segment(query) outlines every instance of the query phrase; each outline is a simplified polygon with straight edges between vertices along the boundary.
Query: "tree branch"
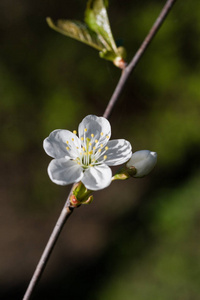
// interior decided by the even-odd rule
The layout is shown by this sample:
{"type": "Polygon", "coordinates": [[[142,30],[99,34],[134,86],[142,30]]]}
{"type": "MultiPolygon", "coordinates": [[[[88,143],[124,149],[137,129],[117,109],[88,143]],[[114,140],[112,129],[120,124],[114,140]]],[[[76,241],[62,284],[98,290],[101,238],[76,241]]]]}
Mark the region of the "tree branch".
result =
{"type": "Polygon", "coordinates": [[[66,202],[57,221],[55,226],[46,246],[42,255],[39,261],[31,280],[25,294],[22,300],[26,300],[30,299],[32,294],[35,287],[39,281],[42,274],[45,268],[51,254],[60,234],[64,225],[69,217],[72,213],[73,212],[73,208],[69,207],[69,198],[71,194],[71,190],[68,197],[66,202]]]}
{"type": "Polygon", "coordinates": [[[135,68],[141,57],[145,51],[156,34],[163,23],[173,5],[176,1],[177,0],[168,0],[164,6],[158,17],[138,50],[131,61],[125,68],[122,72],[121,76],[112,96],[103,115],[105,118],[109,118],[112,112],[115,105],[119,98],[128,79],[132,72],[135,68]]]}

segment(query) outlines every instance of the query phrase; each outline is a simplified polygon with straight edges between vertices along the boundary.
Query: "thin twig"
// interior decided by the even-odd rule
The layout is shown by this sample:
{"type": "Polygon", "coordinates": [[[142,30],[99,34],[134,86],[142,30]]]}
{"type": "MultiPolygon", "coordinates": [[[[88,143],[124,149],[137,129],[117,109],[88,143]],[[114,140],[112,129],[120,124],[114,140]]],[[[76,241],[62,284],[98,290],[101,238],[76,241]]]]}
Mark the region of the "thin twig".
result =
{"type": "MultiPolygon", "coordinates": [[[[148,46],[159,29],[176,0],[168,0],[162,10],[159,16],[146,37],[141,46],[136,53],[132,60],[129,64],[123,71],[121,75],[120,79],[112,96],[107,106],[103,116],[106,118],[109,118],[113,109],[116,104],[128,78],[148,46]]],[[[70,192],[67,200],[63,209],[55,226],[47,244],[38,264],[30,282],[26,292],[22,300],[28,300],[31,298],[33,291],[37,284],[44,270],[46,265],[55,245],[63,227],[66,221],[69,217],[74,209],[69,207],[69,198],[72,192],[70,192]]]]}
{"type": "Polygon", "coordinates": [[[109,118],[116,103],[119,98],[126,83],[129,77],[136,66],[141,57],[147,48],[159,29],[164,21],[173,5],[176,1],[177,0],[168,0],[164,6],[158,17],[138,50],[131,61],[125,68],[122,72],[121,76],[112,96],[103,115],[105,118],[109,118]]]}
{"type": "Polygon", "coordinates": [[[30,299],[34,289],[37,284],[38,283],[47,263],[50,256],[57,241],[57,240],[66,221],[72,213],[73,212],[73,208],[69,207],[69,197],[71,193],[71,191],[66,202],[63,208],[55,226],[46,246],[42,255],[39,261],[31,280],[25,294],[22,300],[26,300],[30,299]]]}

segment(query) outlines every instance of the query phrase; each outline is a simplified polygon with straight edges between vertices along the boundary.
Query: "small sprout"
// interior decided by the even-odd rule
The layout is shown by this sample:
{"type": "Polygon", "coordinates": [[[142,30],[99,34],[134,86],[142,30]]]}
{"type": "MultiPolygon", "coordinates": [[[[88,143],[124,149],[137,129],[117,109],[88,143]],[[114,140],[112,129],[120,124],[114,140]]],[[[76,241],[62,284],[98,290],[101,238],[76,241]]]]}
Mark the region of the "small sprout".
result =
{"type": "Polygon", "coordinates": [[[85,23],[83,22],[72,20],[62,20],[54,21],[49,17],[46,19],[49,26],[53,29],[62,34],[75,39],[88,45],[98,50],[99,52],[99,56],[102,58],[113,62],[115,66],[124,69],[126,66],[125,57],[126,59],[126,51],[124,47],[117,47],[111,30],[109,21],[107,13],[108,0],[88,0],[86,9],[85,14],[85,23]]]}

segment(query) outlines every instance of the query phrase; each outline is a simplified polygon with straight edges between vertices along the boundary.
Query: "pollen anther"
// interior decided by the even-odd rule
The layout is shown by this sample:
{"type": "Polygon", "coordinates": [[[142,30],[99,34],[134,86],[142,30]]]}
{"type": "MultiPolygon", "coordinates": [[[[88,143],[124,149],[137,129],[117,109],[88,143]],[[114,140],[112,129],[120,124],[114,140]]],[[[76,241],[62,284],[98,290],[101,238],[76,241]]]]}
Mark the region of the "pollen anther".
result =
{"type": "Polygon", "coordinates": [[[75,129],[73,132],[76,136],[77,132],[75,129]]]}

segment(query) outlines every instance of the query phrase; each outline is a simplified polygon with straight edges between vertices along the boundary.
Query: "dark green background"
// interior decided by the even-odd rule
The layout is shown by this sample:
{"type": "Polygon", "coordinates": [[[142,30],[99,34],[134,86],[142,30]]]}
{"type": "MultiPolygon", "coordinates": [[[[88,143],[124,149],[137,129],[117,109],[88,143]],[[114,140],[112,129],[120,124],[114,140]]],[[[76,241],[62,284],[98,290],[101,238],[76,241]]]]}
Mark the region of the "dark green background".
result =
{"type": "MultiPolygon", "coordinates": [[[[134,150],[149,149],[158,153],[158,162],[154,171],[146,178],[113,183],[109,188],[95,193],[93,204],[77,209],[70,218],[60,237],[52,256],[33,298],[39,300],[53,299],[122,300],[198,300],[200,292],[200,166],[200,1],[178,0],[163,26],[133,73],[110,119],[113,138],[125,138],[131,142],[134,150]]],[[[120,70],[98,57],[98,52],[78,42],[52,31],[45,22],[46,15],[54,18],[83,19],[86,1],[60,1],[0,0],[0,149],[0,199],[1,203],[0,214],[0,299],[21,299],[71,187],[58,187],[49,180],[46,169],[50,160],[42,148],[43,139],[53,130],[59,128],[74,130],[87,114],[102,115],[120,76],[120,70]]],[[[129,61],[143,40],[165,2],[161,1],[135,0],[129,1],[111,0],[109,10],[109,15],[115,40],[126,47],[129,61]]]]}

